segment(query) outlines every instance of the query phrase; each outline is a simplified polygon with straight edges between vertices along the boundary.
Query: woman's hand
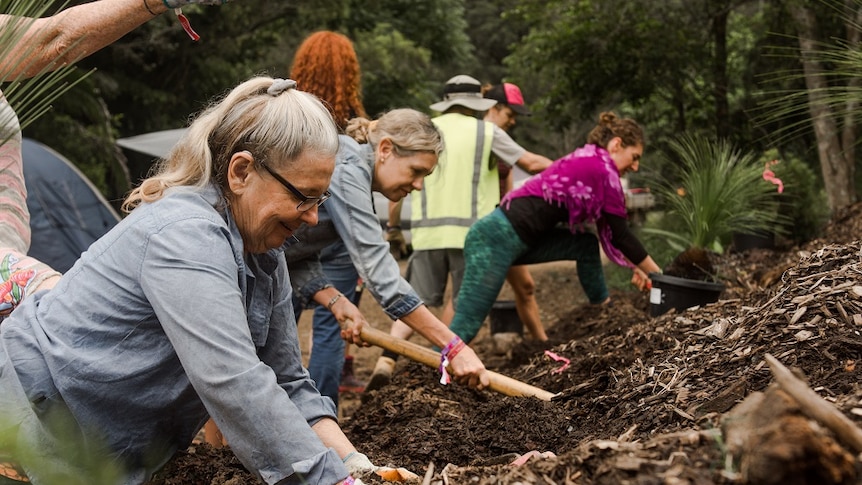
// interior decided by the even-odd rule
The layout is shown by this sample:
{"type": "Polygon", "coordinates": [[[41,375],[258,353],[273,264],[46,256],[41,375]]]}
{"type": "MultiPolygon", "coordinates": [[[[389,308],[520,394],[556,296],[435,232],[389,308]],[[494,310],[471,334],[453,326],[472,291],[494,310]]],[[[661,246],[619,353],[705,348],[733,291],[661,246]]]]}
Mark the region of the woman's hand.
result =
{"type": "Polygon", "coordinates": [[[461,349],[450,363],[450,368],[456,382],[460,384],[465,385],[479,389],[483,389],[490,384],[490,376],[483,363],[468,345],[461,349]]]}
{"type": "Polygon", "coordinates": [[[649,277],[645,272],[638,268],[634,268],[631,282],[641,291],[649,290],[652,286],[651,281],[649,277]]]}
{"type": "Polygon", "coordinates": [[[341,297],[329,308],[341,326],[341,336],[345,341],[368,348],[369,344],[363,341],[360,336],[363,325],[367,324],[367,321],[358,308],[345,297],[341,297]]]}

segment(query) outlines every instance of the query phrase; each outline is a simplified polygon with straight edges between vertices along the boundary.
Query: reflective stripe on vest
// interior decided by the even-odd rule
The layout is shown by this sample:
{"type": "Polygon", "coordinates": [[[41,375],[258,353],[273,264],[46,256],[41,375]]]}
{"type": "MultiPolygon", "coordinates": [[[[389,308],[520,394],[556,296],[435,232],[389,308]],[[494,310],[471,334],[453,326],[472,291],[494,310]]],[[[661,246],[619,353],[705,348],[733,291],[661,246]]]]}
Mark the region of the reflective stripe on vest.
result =
{"type": "Polygon", "coordinates": [[[445,114],[433,120],[441,131],[447,147],[441,156],[441,162],[433,174],[425,179],[422,191],[412,193],[411,232],[413,249],[418,250],[452,248],[463,248],[465,236],[470,226],[480,218],[490,213],[499,202],[499,177],[496,165],[489,167],[489,163],[493,138],[493,125],[469,116],[458,114],[445,114]],[[464,147],[453,151],[448,147],[464,147]]]}

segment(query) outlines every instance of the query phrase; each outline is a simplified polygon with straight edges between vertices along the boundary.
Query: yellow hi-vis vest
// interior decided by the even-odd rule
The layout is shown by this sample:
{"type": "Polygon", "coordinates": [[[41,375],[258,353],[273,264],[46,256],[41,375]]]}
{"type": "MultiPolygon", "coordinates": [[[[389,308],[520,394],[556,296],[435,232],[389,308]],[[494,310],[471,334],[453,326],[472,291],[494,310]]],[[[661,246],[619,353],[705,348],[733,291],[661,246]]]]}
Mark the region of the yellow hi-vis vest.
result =
{"type": "Polygon", "coordinates": [[[500,201],[499,188],[499,175],[496,163],[490,164],[491,149],[493,138],[493,124],[473,117],[457,113],[449,113],[432,119],[442,133],[445,146],[438,165],[434,172],[424,179],[423,190],[411,193],[411,235],[412,245],[415,250],[446,249],[463,249],[467,232],[474,222],[493,211],[500,201]]]}

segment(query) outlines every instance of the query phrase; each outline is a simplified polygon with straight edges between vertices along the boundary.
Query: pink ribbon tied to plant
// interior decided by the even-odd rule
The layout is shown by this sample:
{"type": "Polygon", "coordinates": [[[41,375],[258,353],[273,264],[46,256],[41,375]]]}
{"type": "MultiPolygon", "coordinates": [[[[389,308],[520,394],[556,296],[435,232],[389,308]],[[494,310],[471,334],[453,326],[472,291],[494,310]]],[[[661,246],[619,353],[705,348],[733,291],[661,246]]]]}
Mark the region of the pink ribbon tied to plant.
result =
{"type": "Polygon", "coordinates": [[[774,165],[780,162],[776,159],[765,163],[765,167],[762,175],[763,179],[774,184],[778,186],[777,191],[779,193],[783,193],[783,183],[780,179],[776,177],[774,172],[769,168],[774,165]]]}

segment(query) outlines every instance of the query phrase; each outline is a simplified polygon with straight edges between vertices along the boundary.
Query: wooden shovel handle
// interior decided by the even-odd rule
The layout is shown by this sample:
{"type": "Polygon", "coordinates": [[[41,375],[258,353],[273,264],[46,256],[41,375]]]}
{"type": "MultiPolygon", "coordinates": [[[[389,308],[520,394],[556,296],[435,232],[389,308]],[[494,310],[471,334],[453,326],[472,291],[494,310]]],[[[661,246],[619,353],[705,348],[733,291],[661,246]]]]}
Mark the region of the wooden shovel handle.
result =
{"type": "MultiPolygon", "coordinates": [[[[373,328],[368,325],[363,325],[360,335],[363,340],[368,343],[396,353],[433,368],[437,369],[440,364],[440,354],[432,350],[373,328]]],[[[545,401],[550,401],[554,394],[523,382],[488,370],[490,382],[489,389],[508,396],[532,396],[545,401]]]]}

